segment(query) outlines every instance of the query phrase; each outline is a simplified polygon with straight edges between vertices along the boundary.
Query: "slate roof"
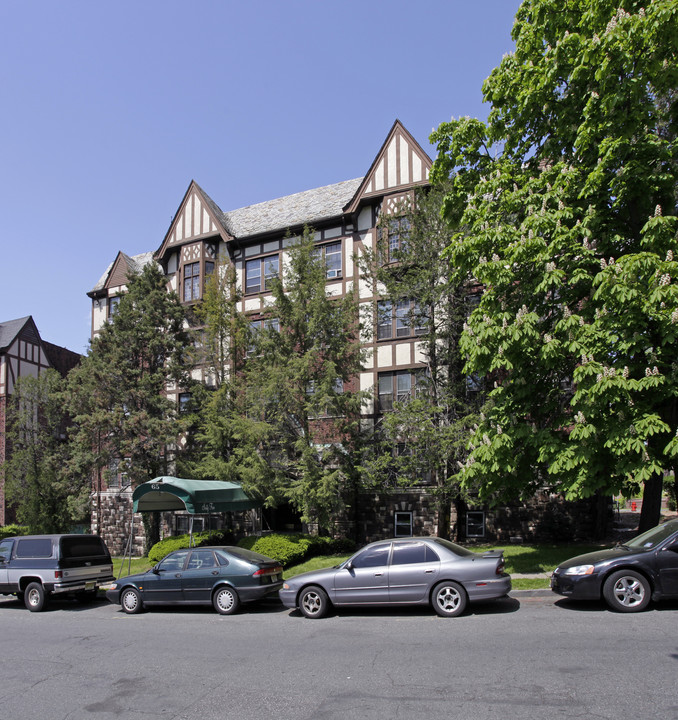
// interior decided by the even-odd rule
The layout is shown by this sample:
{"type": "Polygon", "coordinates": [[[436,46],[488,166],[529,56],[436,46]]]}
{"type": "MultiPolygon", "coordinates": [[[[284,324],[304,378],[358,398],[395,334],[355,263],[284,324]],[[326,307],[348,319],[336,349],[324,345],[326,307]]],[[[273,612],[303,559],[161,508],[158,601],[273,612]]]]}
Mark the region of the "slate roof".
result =
{"type": "Polygon", "coordinates": [[[0,323],[0,351],[4,350],[11,344],[22,329],[31,318],[31,316],[27,316],[22,318],[8,321],[0,323]]]}
{"type": "Polygon", "coordinates": [[[309,225],[341,215],[344,207],[353,197],[364,178],[357,178],[268,201],[227,212],[222,212],[223,223],[227,231],[233,236],[241,239],[250,236],[274,231],[278,231],[297,226],[309,225]]]}
{"type": "MultiPolygon", "coordinates": [[[[134,256],[130,256],[122,252],[119,253],[125,260],[129,268],[136,272],[141,272],[146,265],[153,261],[154,252],[146,252],[134,256]]],[[[115,260],[109,264],[109,265],[104,273],[90,292],[94,292],[103,289],[115,262],[115,260]]]]}

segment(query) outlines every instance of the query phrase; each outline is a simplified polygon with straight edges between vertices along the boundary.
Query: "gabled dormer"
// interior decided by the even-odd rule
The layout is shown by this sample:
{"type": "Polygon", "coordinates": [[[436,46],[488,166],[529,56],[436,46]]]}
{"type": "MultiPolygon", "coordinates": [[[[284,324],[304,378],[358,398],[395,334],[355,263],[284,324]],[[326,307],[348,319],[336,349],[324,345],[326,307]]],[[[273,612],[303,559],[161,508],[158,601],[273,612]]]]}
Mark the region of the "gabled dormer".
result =
{"type": "MultiPolygon", "coordinates": [[[[345,206],[344,211],[348,213],[356,212],[359,206],[372,198],[376,200],[383,198],[387,204],[398,205],[411,191],[412,187],[428,184],[432,161],[428,155],[405,128],[400,121],[396,120],[380,150],[351,201],[345,206]]],[[[388,207],[384,207],[385,212],[393,211],[388,207]]]]}
{"type": "Polygon", "coordinates": [[[187,303],[199,300],[203,295],[205,279],[214,270],[219,251],[220,241],[225,243],[233,239],[225,227],[223,212],[195,181],[191,181],[177,212],[170,225],[162,244],[156,254],[156,258],[170,278],[170,285],[179,295],[182,301],[187,303]]]}

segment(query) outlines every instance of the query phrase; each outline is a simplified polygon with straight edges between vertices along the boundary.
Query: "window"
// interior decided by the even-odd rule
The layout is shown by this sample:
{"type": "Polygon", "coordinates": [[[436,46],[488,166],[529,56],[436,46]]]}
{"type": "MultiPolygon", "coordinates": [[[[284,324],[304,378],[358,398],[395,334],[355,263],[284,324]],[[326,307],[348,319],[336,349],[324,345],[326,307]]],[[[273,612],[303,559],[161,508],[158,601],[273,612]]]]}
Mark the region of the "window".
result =
{"type": "Polygon", "coordinates": [[[477,537],[485,537],[485,511],[467,511],[466,520],[466,535],[468,538],[477,537]]]}
{"type": "MultiPolygon", "coordinates": [[[[439,557],[433,549],[421,542],[399,542],[394,544],[392,559],[390,564],[396,565],[431,562],[439,561],[439,557]]],[[[396,513],[401,514],[411,515],[411,513],[396,513]]]]}
{"type": "Polygon", "coordinates": [[[175,572],[183,570],[184,563],[189,552],[189,550],[180,550],[160,562],[157,567],[160,572],[175,572]]]}
{"type": "Polygon", "coordinates": [[[113,318],[113,317],[117,312],[120,300],[120,296],[113,297],[109,297],[107,303],[107,315],[109,320],[113,318]]]}
{"type": "Polygon", "coordinates": [[[194,550],[192,553],[187,566],[187,570],[197,570],[203,568],[212,568],[216,566],[216,563],[213,552],[210,550],[201,549],[203,550],[194,550]]]}
{"type": "Polygon", "coordinates": [[[395,537],[405,537],[412,536],[413,524],[413,516],[412,512],[395,512],[395,537]]]}
{"type": "MultiPolygon", "coordinates": [[[[201,296],[201,287],[200,262],[194,262],[183,266],[183,298],[184,302],[199,300],[201,296]]],[[[204,265],[205,269],[205,278],[214,272],[215,263],[211,261],[205,261],[204,265]]]]}
{"type": "Polygon", "coordinates": [[[245,293],[252,293],[270,290],[273,278],[279,277],[279,255],[274,255],[263,258],[259,258],[247,261],[245,268],[245,293]]]}
{"type": "MultiPolygon", "coordinates": [[[[108,470],[107,485],[108,489],[118,489],[127,486],[127,473],[123,471],[124,463],[118,458],[114,458],[109,462],[108,470]]],[[[125,460],[129,461],[129,457],[125,460]]]]}
{"type": "Polygon", "coordinates": [[[422,370],[418,371],[402,371],[379,373],[378,378],[378,391],[379,407],[380,411],[392,410],[394,402],[404,402],[411,398],[416,397],[418,393],[422,392],[425,385],[425,371],[422,370]]]}
{"type": "Polygon", "coordinates": [[[409,236],[411,225],[408,217],[393,217],[388,219],[387,228],[387,262],[394,262],[400,260],[400,255],[407,250],[407,240],[409,236]]]}
{"type": "Polygon", "coordinates": [[[178,400],[178,408],[180,413],[185,413],[188,411],[192,395],[189,392],[179,393],[178,400]]]}
{"type": "MultiPolygon", "coordinates": [[[[175,515],[175,521],[176,533],[177,535],[188,534],[190,530],[190,515],[186,514],[187,515],[175,515]]],[[[194,516],[193,521],[193,533],[201,532],[204,530],[205,522],[203,517],[194,516]]]]}
{"type": "Polygon", "coordinates": [[[342,277],[342,243],[340,241],[321,246],[315,249],[314,254],[317,257],[322,257],[326,268],[326,277],[329,279],[342,277]]]}
{"type": "Polygon", "coordinates": [[[252,342],[250,344],[247,351],[247,356],[253,356],[256,352],[257,335],[263,331],[279,332],[280,327],[278,318],[267,318],[265,319],[251,320],[249,324],[252,342]]]}
{"type": "Polygon", "coordinates": [[[424,334],[425,330],[424,323],[425,319],[420,307],[416,301],[406,299],[395,302],[387,301],[378,301],[377,314],[377,340],[408,337],[424,334]]]}
{"type": "Polygon", "coordinates": [[[390,543],[388,544],[378,545],[368,549],[358,555],[352,562],[353,568],[365,568],[386,566],[388,562],[390,550],[390,543]]]}
{"type": "Polygon", "coordinates": [[[184,274],[184,302],[200,299],[200,262],[196,262],[185,265],[183,270],[184,274]]]}

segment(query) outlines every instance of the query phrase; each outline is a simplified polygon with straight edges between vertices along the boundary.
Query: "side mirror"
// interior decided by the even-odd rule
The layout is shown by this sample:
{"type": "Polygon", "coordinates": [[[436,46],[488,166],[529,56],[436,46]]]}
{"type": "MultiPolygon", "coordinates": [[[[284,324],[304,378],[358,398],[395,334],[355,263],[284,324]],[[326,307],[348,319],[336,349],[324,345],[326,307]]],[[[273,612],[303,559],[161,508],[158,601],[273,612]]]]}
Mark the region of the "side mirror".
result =
{"type": "Polygon", "coordinates": [[[353,565],[351,561],[350,560],[345,563],[344,568],[345,569],[349,570],[349,571],[353,569],[353,565]]]}
{"type": "Polygon", "coordinates": [[[151,569],[154,574],[159,574],[159,569],[157,565],[155,566],[153,566],[152,569],[151,569]]]}

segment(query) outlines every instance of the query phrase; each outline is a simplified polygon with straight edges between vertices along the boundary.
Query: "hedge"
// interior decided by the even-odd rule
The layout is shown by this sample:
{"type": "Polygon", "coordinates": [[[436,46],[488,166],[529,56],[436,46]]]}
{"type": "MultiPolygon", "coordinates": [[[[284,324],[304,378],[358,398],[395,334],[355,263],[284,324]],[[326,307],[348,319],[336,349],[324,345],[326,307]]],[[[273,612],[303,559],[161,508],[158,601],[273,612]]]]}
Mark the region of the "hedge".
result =
{"type": "Polygon", "coordinates": [[[313,557],[321,555],[343,554],[351,552],[355,549],[354,543],[346,538],[335,539],[298,533],[288,534],[270,534],[259,537],[255,536],[249,536],[239,541],[239,546],[278,560],[286,568],[313,557]]]}
{"type": "Polygon", "coordinates": [[[9,537],[19,536],[24,535],[28,533],[29,527],[12,524],[13,525],[0,526],[0,540],[9,537]]]}
{"type": "MultiPolygon", "coordinates": [[[[164,539],[153,545],[148,554],[148,558],[151,563],[155,564],[159,562],[167,555],[173,551],[190,547],[191,536],[187,534],[186,535],[174,536],[164,539]]],[[[193,533],[194,546],[233,544],[233,536],[229,533],[224,533],[220,531],[212,531],[208,532],[193,533]]]]}

